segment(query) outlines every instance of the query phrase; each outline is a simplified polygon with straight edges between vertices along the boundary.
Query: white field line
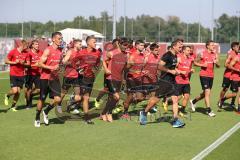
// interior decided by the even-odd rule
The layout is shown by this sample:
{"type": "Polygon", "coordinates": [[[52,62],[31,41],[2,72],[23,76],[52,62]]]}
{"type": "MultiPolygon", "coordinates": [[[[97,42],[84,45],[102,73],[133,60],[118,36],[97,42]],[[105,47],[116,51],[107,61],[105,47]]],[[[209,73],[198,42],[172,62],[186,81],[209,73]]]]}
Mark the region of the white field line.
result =
{"type": "Polygon", "coordinates": [[[194,160],[201,160],[205,157],[215,149],[227,139],[235,132],[240,128],[240,122],[238,123],[233,127],[225,133],[213,143],[198,154],[193,158],[191,159],[194,160]]]}

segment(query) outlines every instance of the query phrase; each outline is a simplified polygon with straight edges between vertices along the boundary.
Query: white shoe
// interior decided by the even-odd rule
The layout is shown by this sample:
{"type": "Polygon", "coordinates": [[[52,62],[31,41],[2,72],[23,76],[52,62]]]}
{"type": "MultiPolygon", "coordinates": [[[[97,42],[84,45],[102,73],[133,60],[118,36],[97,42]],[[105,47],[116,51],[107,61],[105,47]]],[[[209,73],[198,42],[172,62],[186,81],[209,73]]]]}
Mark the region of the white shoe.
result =
{"type": "Polygon", "coordinates": [[[74,114],[79,114],[80,113],[78,109],[75,109],[71,112],[74,114]]]}
{"type": "Polygon", "coordinates": [[[43,113],[43,119],[45,124],[48,125],[49,123],[48,116],[44,111],[44,109],[42,113],[43,113]]]}
{"type": "Polygon", "coordinates": [[[211,117],[215,117],[217,115],[212,111],[208,113],[207,114],[211,117]]]}
{"type": "Polygon", "coordinates": [[[194,105],[192,101],[194,100],[190,100],[190,105],[193,112],[195,112],[196,108],[195,110],[196,106],[195,103],[194,105]]]}
{"type": "Polygon", "coordinates": [[[34,125],[36,127],[40,127],[40,120],[35,120],[34,125]]]}
{"type": "Polygon", "coordinates": [[[63,113],[62,110],[62,106],[59,106],[58,104],[57,108],[57,112],[61,114],[63,113]]]}

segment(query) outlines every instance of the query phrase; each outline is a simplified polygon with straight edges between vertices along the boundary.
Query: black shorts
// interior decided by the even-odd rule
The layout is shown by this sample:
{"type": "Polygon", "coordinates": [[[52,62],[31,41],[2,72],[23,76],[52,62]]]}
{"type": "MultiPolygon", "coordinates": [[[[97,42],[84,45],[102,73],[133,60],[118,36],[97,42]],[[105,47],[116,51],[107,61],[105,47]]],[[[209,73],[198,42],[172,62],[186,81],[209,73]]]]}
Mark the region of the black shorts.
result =
{"type": "MultiPolygon", "coordinates": [[[[176,82],[175,80],[176,79],[171,76],[165,76],[158,82],[161,82],[161,80],[169,83],[172,85],[172,89],[167,91],[168,92],[170,92],[166,95],[169,96],[178,96],[179,95],[176,82]]],[[[162,89],[163,87],[163,85],[162,87],[160,83],[159,86],[159,88],[162,89]]]]}
{"type": "Polygon", "coordinates": [[[142,81],[141,81],[138,79],[127,79],[126,83],[127,87],[127,91],[130,92],[142,92],[142,85],[143,85],[142,81]]]}
{"type": "Polygon", "coordinates": [[[108,88],[107,84],[108,85],[107,83],[106,74],[104,74],[104,88],[108,88]]]}
{"type": "Polygon", "coordinates": [[[230,88],[232,92],[238,92],[238,89],[240,85],[240,81],[231,81],[231,87],[230,88]]]}
{"type": "Polygon", "coordinates": [[[148,93],[155,92],[158,88],[157,82],[155,83],[144,83],[142,86],[142,90],[143,88],[144,92],[148,94],[148,93]]]}
{"type": "Polygon", "coordinates": [[[186,94],[190,94],[190,84],[176,84],[176,87],[178,91],[178,96],[181,95],[186,94]]]}
{"type": "Polygon", "coordinates": [[[231,84],[231,80],[229,78],[223,77],[222,88],[229,88],[231,84]]]}
{"type": "Polygon", "coordinates": [[[18,87],[23,88],[24,82],[24,76],[10,76],[10,84],[11,88],[16,87],[18,87]]]}
{"type": "Polygon", "coordinates": [[[109,92],[115,94],[113,93],[120,92],[121,88],[121,86],[122,82],[120,81],[106,79],[107,89],[108,87],[109,92]]]}
{"type": "Polygon", "coordinates": [[[63,81],[62,88],[63,90],[67,90],[71,87],[79,87],[79,80],[80,79],[76,78],[63,77],[63,81]]]}
{"type": "Polygon", "coordinates": [[[91,94],[94,82],[94,78],[90,78],[82,76],[79,80],[80,89],[80,93],[82,94],[86,94],[87,93],[91,94]]]}
{"type": "Polygon", "coordinates": [[[39,89],[40,87],[40,76],[38,75],[34,75],[30,76],[30,74],[27,78],[25,75],[25,81],[26,79],[25,83],[25,87],[28,89],[32,89],[33,87],[33,83],[35,87],[35,88],[39,89]]]}
{"type": "Polygon", "coordinates": [[[200,76],[200,81],[202,88],[202,90],[208,89],[212,89],[213,83],[213,78],[211,77],[206,77],[200,76]]]}
{"type": "Polygon", "coordinates": [[[49,94],[49,98],[53,99],[56,96],[61,97],[61,85],[59,80],[54,80],[40,79],[40,100],[44,100],[46,99],[48,94],[49,94]]]}

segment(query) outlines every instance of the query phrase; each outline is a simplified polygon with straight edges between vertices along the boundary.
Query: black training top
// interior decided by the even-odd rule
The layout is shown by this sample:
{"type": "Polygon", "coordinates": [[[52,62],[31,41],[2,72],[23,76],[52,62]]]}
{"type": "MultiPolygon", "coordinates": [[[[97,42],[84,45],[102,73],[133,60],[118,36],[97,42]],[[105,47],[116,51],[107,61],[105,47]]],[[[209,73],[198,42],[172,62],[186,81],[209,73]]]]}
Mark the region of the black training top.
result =
{"type": "MultiPolygon", "coordinates": [[[[172,70],[176,68],[177,62],[177,55],[175,55],[170,51],[166,52],[162,57],[161,60],[165,62],[164,68],[165,66],[168,69],[172,70]]],[[[175,75],[169,74],[171,73],[163,72],[162,70],[160,78],[168,81],[175,82],[175,75]]]]}

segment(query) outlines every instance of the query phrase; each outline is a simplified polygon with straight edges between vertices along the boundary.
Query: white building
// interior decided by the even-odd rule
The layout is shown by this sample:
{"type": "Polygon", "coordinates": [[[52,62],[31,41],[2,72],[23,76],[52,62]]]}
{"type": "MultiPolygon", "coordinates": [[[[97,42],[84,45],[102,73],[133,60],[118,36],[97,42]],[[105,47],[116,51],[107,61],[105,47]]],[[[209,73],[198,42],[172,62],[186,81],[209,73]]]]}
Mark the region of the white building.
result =
{"type": "Polygon", "coordinates": [[[63,30],[58,31],[61,32],[63,36],[63,40],[68,44],[69,43],[73,40],[73,38],[77,39],[81,39],[83,41],[83,45],[86,45],[86,41],[85,41],[87,36],[89,36],[94,35],[96,38],[97,42],[96,45],[97,43],[97,48],[103,48],[103,46],[104,36],[102,34],[92,30],[86,29],[77,29],[71,28],[67,28],[63,30]]]}

